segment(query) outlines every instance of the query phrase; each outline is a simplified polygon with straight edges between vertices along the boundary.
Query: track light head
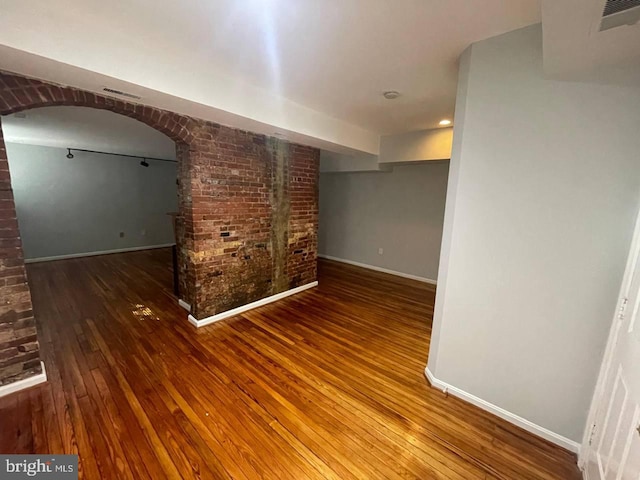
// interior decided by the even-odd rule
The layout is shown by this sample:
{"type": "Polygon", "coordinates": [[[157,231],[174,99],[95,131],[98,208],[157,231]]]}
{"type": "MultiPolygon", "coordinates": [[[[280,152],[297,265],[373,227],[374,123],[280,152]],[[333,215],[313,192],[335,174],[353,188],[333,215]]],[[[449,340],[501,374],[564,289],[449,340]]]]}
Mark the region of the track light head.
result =
{"type": "Polygon", "coordinates": [[[145,160],[147,159],[143,159],[140,163],[141,166],[145,167],[149,167],[149,163],[145,160]]]}
{"type": "Polygon", "coordinates": [[[68,154],[65,156],[69,159],[73,159],[74,157],[75,156],[71,153],[71,149],[68,148],[68,154]]]}

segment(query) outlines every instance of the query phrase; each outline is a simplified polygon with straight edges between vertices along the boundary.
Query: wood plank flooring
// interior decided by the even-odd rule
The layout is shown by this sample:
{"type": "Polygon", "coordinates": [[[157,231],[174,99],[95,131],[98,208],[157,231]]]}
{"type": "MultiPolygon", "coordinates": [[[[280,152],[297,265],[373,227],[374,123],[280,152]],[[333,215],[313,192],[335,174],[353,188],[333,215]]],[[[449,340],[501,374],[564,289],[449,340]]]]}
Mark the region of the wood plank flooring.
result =
{"type": "Polygon", "coordinates": [[[172,294],[171,251],[155,250],[28,265],[28,271],[49,383],[0,399],[0,453],[78,453],[82,479],[200,478],[205,479],[378,479],[406,478],[427,479],[580,479],[574,455],[476,408],[429,387],[422,372],[427,358],[435,290],[429,285],[326,261],[320,261],[319,287],[196,331],[172,294]]]}

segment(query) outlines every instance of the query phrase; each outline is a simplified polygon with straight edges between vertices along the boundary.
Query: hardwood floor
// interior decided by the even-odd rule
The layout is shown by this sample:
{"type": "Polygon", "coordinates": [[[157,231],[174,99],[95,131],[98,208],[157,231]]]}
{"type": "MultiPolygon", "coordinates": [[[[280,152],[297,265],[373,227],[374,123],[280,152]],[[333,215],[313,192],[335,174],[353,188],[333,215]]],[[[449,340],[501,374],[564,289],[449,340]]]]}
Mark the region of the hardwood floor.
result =
{"type": "Polygon", "coordinates": [[[320,262],[319,287],[196,331],[172,295],[170,250],[155,250],[28,265],[28,271],[49,383],[0,399],[0,453],[78,453],[82,479],[198,478],[345,479],[353,478],[550,479],[580,479],[574,455],[476,408],[429,387],[423,375],[429,344],[434,291],[433,286],[327,261],[320,262]]]}

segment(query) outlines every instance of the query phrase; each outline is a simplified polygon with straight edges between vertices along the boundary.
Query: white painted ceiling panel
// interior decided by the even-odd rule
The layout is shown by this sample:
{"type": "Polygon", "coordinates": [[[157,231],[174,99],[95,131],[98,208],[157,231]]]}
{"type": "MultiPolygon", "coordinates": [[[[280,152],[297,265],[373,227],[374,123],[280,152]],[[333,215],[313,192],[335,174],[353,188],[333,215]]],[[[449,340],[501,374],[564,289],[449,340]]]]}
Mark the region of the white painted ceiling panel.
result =
{"type": "Polygon", "coordinates": [[[52,79],[67,78],[74,67],[96,75],[84,75],[83,82],[94,82],[93,90],[110,78],[140,87],[141,93],[156,92],[155,103],[179,103],[184,113],[204,112],[210,120],[226,119],[226,124],[243,124],[239,117],[280,130],[375,154],[378,135],[436,127],[439,120],[453,115],[457,77],[457,61],[461,52],[473,42],[540,21],[539,0],[182,0],[135,0],[108,2],[97,0],[34,0],[26,1],[0,0],[0,67],[19,69],[21,74],[45,74],[52,79]],[[381,92],[392,89],[402,92],[397,101],[384,100],[381,92]]]}

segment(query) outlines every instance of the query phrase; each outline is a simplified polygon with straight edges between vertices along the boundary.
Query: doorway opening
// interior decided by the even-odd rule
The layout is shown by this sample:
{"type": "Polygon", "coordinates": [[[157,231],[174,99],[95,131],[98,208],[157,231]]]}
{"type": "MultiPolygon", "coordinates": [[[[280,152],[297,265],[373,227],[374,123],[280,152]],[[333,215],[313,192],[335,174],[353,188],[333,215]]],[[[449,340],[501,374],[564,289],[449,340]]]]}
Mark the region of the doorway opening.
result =
{"type": "Polygon", "coordinates": [[[176,244],[173,220],[178,210],[177,187],[177,164],[175,144],[170,138],[141,122],[106,110],[69,106],[39,107],[3,118],[3,130],[25,262],[30,263],[160,248],[171,248],[176,244]]]}

